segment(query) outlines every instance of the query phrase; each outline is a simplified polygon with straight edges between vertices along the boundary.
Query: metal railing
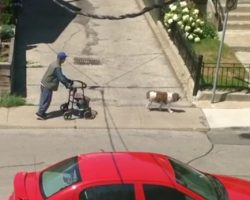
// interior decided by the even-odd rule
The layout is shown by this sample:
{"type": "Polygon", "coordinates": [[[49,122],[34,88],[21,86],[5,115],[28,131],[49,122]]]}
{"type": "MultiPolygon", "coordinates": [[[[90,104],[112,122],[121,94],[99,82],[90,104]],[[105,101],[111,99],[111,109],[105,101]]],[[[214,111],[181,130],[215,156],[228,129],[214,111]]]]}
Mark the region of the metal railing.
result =
{"type": "MultiPolygon", "coordinates": [[[[188,69],[192,78],[194,81],[193,96],[197,95],[198,90],[210,89],[213,88],[214,79],[214,75],[216,70],[216,63],[203,63],[203,55],[197,55],[194,50],[192,46],[185,36],[183,32],[176,23],[172,23],[171,27],[171,32],[169,32],[169,36],[177,48],[179,53],[188,69]]],[[[250,90],[250,64],[232,63],[221,63],[220,65],[216,87],[219,89],[232,89],[238,90],[245,89],[250,90]]],[[[223,9],[219,0],[213,0],[217,7],[216,9],[220,18],[220,20],[224,20],[223,9]]]]}
{"type": "MultiPolygon", "coordinates": [[[[216,87],[220,89],[250,89],[250,64],[247,64],[243,65],[239,63],[222,63],[219,69],[217,82],[216,87]]],[[[199,88],[202,89],[211,89],[213,86],[214,76],[216,68],[216,63],[203,63],[201,73],[200,84],[199,88]]]]}
{"type": "Polygon", "coordinates": [[[223,22],[225,17],[224,15],[224,11],[222,6],[220,0],[212,0],[213,4],[214,4],[215,12],[215,18],[217,19],[218,25],[218,29],[219,31],[222,30],[223,26],[223,22]]]}
{"type": "Polygon", "coordinates": [[[190,43],[186,38],[183,32],[176,23],[173,23],[171,26],[171,31],[169,34],[169,35],[171,39],[174,43],[177,48],[191,75],[194,81],[194,84],[193,95],[196,95],[199,89],[200,76],[202,64],[203,56],[201,55],[197,55],[194,50],[191,44],[190,43]]]}

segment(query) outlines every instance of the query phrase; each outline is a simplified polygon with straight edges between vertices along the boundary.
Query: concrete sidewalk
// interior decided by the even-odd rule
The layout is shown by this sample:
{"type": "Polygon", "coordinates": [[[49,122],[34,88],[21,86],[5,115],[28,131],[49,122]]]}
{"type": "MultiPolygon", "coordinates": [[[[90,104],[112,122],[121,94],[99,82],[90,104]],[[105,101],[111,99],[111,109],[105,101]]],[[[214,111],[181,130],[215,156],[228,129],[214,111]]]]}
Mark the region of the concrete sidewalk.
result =
{"type": "Polygon", "coordinates": [[[210,129],[223,128],[250,127],[250,122],[249,118],[250,114],[250,102],[225,102],[214,104],[212,104],[208,101],[193,102],[195,106],[191,107],[183,107],[177,106],[172,108],[177,112],[169,113],[165,110],[161,111],[150,111],[142,106],[136,106],[132,107],[128,106],[108,106],[92,105],[93,114],[95,115],[95,119],[82,119],[77,116],[73,116],[71,120],[64,120],[63,115],[59,110],[59,106],[54,105],[50,107],[49,114],[49,119],[45,120],[37,120],[35,113],[37,109],[37,106],[24,106],[12,108],[0,108],[0,128],[69,128],[81,129],[88,128],[127,129],[155,129],[178,130],[191,130],[206,131],[210,129]]]}
{"type": "MultiPolygon", "coordinates": [[[[0,128],[95,128],[148,129],[200,130],[204,131],[208,129],[230,127],[250,127],[248,116],[250,116],[250,102],[227,102],[212,104],[208,101],[188,102],[184,105],[175,105],[176,112],[171,114],[167,112],[149,111],[145,108],[145,92],[151,88],[162,90],[178,91],[184,96],[182,89],[169,63],[177,61],[170,56],[167,60],[152,30],[147,23],[145,16],[141,16],[136,19],[115,22],[94,20],[78,16],[74,19],[70,15],[65,22],[66,24],[62,32],[49,36],[50,32],[48,32],[44,41],[42,36],[37,36],[37,30],[27,23],[23,30],[29,33],[29,40],[22,43],[22,49],[27,48],[25,56],[27,63],[27,103],[31,106],[24,106],[13,108],[0,108],[0,128]],[[85,81],[89,85],[98,85],[104,87],[107,105],[103,105],[100,92],[87,90],[88,96],[96,101],[91,102],[92,109],[97,112],[95,119],[90,120],[82,119],[64,120],[62,114],[58,110],[62,102],[67,99],[67,90],[60,88],[55,95],[49,111],[53,117],[45,121],[37,120],[35,115],[39,98],[40,80],[48,64],[55,59],[56,51],[65,50],[69,56],[65,64],[64,71],[69,77],[85,81]],[[85,57],[93,54],[101,61],[101,65],[82,66],[74,64],[74,57],[85,57]],[[126,32],[127,28],[131,29],[134,33],[126,32]],[[57,39],[50,41],[52,36],[57,39]],[[118,28],[124,31],[117,32],[118,28]],[[29,42],[30,47],[25,46],[29,42]]],[[[134,0],[123,3],[127,10],[138,9],[134,0]]],[[[107,5],[96,9],[96,12],[103,13],[107,12],[107,5]]],[[[83,7],[95,7],[85,1],[83,7]]],[[[164,47],[172,52],[172,47],[168,43],[164,47]]],[[[21,35],[26,40],[24,31],[21,35]]],[[[35,9],[26,9],[30,12],[35,9]]],[[[110,5],[115,4],[111,0],[110,5]]],[[[58,20],[54,19],[53,24],[58,20]]],[[[110,9],[114,12],[119,11],[110,9]]]]}
{"type": "Polygon", "coordinates": [[[107,129],[162,129],[185,130],[197,130],[204,131],[209,129],[201,109],[195,108],[176,109],[176,112],[171,114],[166,111],[161,112],[157,111],[150,111],[145,108],[140,106],[136,107],[123,106],[119,107],[115,106],[92,106],[93,113],[96,114],[95,119],[82,119],[77,116],[73,116],[71,120],[64,120],[63,115],[58,109],[58,106],[51,106],[49,114],[49,119],[45,120],[37,120],[35,113],[38,107],[32,106],[20,106],[22,107],[8,108],[0,108],[0,127],[3,128],[73,128],[80,129],[84,128],[107,129]]]}
{"type": "Polygon", "coordinates": [[[250,102],[246,101],[228,101],[216,103],[213,103],[213,104],[209,101],[199,101],[194,103],[197,107],[201,108],[205,116],[210,129],[223,128],[245,128],[250,127],[250,118],[249,120],[250,112],[250,102]]]}

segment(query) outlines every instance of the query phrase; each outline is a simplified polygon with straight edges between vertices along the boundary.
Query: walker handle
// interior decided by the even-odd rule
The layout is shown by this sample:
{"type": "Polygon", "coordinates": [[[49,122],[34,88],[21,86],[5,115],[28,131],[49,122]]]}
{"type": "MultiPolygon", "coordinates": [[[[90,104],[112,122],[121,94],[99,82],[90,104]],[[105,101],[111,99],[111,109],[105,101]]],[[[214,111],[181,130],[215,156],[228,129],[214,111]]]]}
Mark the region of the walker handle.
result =
{"type": "Polygon", "coordinates": [[[80,83],[81,85],[81,87],[74,87],[77,88],[86,88],[87,86],[88,85],[84,82],[80,80],[71,80],[74,82],[80,83]]]}

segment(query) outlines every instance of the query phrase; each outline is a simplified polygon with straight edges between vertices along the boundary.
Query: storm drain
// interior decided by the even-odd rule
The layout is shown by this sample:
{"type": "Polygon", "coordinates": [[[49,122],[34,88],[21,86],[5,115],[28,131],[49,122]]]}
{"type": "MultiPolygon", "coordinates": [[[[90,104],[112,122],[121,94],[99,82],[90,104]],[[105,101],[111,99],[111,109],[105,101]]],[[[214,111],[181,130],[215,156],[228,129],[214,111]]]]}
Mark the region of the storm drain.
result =
{"type": "Polygon", "coordinates": [[[250,133],[243,133],[238,136],[241,138],[246,139],[250,139],[250,133]]]}
{"type": "Polygon", "coordinates": [[[74,57],[74,64],[81,65],[101,65],[101,63],[100,59],[89,57],[74,57]]]}

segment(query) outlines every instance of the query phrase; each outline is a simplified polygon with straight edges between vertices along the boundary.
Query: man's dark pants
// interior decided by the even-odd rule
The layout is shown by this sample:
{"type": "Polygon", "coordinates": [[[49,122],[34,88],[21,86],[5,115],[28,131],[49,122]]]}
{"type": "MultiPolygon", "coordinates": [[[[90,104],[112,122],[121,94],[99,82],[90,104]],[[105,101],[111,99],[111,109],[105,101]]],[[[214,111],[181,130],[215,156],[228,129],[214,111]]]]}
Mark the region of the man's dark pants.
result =
{"type": "Polygon", "coordinates": [[[48,89],[41,85],[41,92],[40,101],[38,113],[42,115],[45,115],[47,110],[49,107],[52,99],[53,91],[49,89],[48,89]]]}

